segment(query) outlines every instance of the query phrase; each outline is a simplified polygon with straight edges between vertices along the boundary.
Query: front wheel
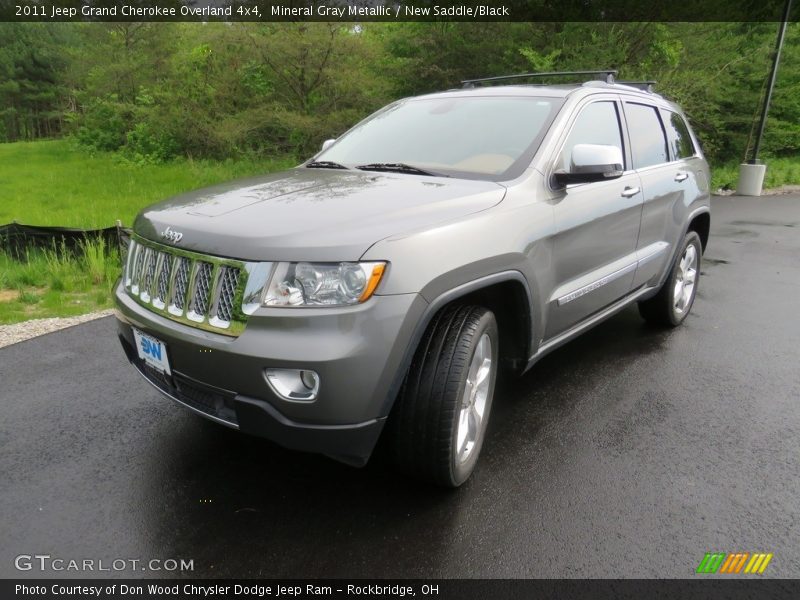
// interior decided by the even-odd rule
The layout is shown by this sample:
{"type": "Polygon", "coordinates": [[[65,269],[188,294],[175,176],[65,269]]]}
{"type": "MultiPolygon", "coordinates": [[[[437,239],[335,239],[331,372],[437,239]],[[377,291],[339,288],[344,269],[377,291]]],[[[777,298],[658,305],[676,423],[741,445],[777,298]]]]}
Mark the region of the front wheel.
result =
{"type": "Polygon", "coordinates": [[[435,317],[419,346],[396,403],[390,425],[392,454],[399,467],[414,475],[443,486],[457,487],[466,481],[475,467],[483,442],[491,408],[497,372],[499,343],[498,327],[493,313],[485,308],[474,306],[456,306],[445,309],[435,317]]]}
{"type": "Polygon", "coordinates": [[[685,319],[691,309],[696,296],[699,280],[702,251],[702,244],[700,238],[696,232],[690,230],[685,236],[679,253],[667,279],[657,295],[652,298],[639,303],[639,312],[646,321],[662,326],[675,327],[685,319]]]}

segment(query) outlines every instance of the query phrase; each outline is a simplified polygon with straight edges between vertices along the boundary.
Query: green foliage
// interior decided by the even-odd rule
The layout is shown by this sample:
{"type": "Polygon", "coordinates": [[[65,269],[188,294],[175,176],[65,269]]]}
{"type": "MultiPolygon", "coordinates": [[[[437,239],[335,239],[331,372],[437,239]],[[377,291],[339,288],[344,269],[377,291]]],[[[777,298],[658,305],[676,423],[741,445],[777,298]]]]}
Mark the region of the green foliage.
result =
{"type": "Polygon", "coordinates": [[[36,24],[0,23],[0,142],[56,136],[62,132],[63,113],[62,103],[67,94],[64,78],[66,64],[63,49],[73,42],[74,32],[60,24],[36,24]]]}
{"type": "MultiPolygon", "coordinates": [[[[533,38],[534,44],[520,49],[534,70],[575,70],[600,67],[620,69],[620,79],[637,80],[656,80],[658,91],[681,104],[689,116],[711,162],[742,160],[752,146],[751,131],[759,110],[776,34],[775,24],[760,23],[563,23],[549,25],[548,35],[533,38]]],[[[786,42],[777,90],[772,100],[769,124],[763,146],[766,155],[796,155],[800,137],[800,56],[798,24],[792,24],[786,42]]]]}
{"type": "Polygon", "coordinates": [[[49,250],[30,250],[24,260],[15,260],[0,250],[0,325],[36,318],[71,316],[111,307],[111,289],[120,272],[120,258],[116,248],[107,248],[103,242],[98,240],[87,240],[76,255],[62,247],[49,250]]]}
{"type": "MultiPolygon", "coordinates": [[[[0,140],[36,139],[70,133],[83,145],[97,151],[119,150],[131,164],[157,164],[179,157],[214,158],[313,154],[324,139],[336,136],[380,106],[398,97],[451,88],[463,79],[527,71],[619,68],[622,79],[657,79],[659,91],[685,107],[710,159],[717,163],[742,160],[752,152],[754,123],[758,116],[776,33],[775,23],[504,23],[441,22],[425,23],[202,23],[0,23],[0,140]]],[[[790,23],[762,149],[766,156],[797,156],[800,143],[800,23],[790,23]]]]}
{"type": "MultiPolygon", "coordinates": [[[[59,248],[43,251],[39,254],[43,260],[37,265],[44,268],[44,276],[46,279],[43,283],[50,286],[50,289],[58,291],[69,291],[73,272],[75,268],[74,260],[64,244],[59,248]]],[[[31,257],[29,252],[27,263],[32,262],[31,257]]]]}
{"type": "Polygon", "coordinates": [[[555,70],[556,61],[563,52],[559,49],[554,49],[545,55],[530,47],[520,48],[520,52],[531,65],[533,71],[538,72],[551,72],[555,70]]]}
{"type": "Polygon", "coordinates": [[[129,154],[140,161],[163,162],[177,155],[179,150],[178,144],[169,132],[163,129],[156,128],[153,124],[147,121],[143,121],[133,126],[126,136],[126,149],[129,154]]]}
{"type": "Polygon", "coordinates": [[[105,151],[112,151],[121,148],[125,143],[129,125],[132,119],[131,110],[124,104],[120,103],[114,94],[106,98],[92,98],[84,111],[76,132],[76,137],[79,142],[90,148],[105,151]]]}
{"type": "MultiPolygon", "coordinates": [[[[771,158],[767,163],[764,185],[764,189],[777,188],[788,185],[800,185],[800,161],[795,158],[771,158]]],[[[720,189],[727,190],[735,190],[739,176],[739,162],[732,162],[712,168],[712,189],[715,191],[720,189]]]]}
{"type": "Polygon", "coordinates": [[[19,301],[24,304],[35,304],[39,302],[41,298],[38,294],[26,290],[22,290],[19,294],[19,301]]]}
{"type": "MultiPolygon", "coordinates": [[[[395,95],[415,94],[452,87],[461,79],[529,71],[576,70],[614,68],[620,70],[620,78],[630,80],[657,80],[657,91],[680,103],[688,114],[712,163],[743,159],[752,146],[751,131],[758,114],[778,26],[773,23],[598,23],[408,23],[387,25],[374,34],[391,55],[381,65],[394,84],[395,95]]],[[[790,23],[762,150],[765,156],[797,156],[800,137],[800,23],[790,23]]]]}
{"type": "Polygon", "coordinates": [[[99,239],[97,240],[87,239],[80,244],[82,253],[83,265],[93,284],[97,284],[103,281],[106,277],[108,257],[107,247],[103,240],[99,239]]]}

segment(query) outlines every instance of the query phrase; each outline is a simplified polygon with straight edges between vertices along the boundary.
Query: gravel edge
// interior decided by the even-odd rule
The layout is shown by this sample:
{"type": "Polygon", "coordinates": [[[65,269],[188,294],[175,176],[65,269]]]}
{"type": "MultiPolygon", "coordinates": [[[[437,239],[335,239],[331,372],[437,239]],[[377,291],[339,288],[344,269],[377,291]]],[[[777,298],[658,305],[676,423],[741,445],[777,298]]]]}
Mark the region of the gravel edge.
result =
{"type": "MultiPolygon", "coordinates": [[[[774,196],[788,194],[792,194],[800,192],[800,185],[788,184],[775,188],[763,189],[761,195],[762,196],[774,196]]],[[[729,196],[738,195],[736,189],[725,189],[719,188],[711,194],[714,196],[729,196]]]]}
{"type": "Polygon", "coordinates": [[[0,348],[1,348],[49,333],[114,314],[114,308],[101,311],[73,317],[35,319],[9,325],[0,325],[0,348]]]}

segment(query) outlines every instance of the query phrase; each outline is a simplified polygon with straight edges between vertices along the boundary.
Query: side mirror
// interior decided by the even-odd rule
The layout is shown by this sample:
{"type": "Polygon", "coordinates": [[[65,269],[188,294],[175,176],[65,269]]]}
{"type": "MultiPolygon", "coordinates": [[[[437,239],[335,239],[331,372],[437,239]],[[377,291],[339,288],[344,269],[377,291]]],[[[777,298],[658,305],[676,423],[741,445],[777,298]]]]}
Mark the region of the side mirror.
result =
{"type": "Polygon", "coordinates": [[[336,142],[336,139],[328,139],[323,142],[321,147],[321,151],[325,151],[326,150],[332,145],[336,142]]]}
{"type": "Polygon", "coordinates": [[[565,186],[569,184],[597,182],[621,177],[624,169],[622,153],[619,147],[608,145],[578,144],[573,147],[571,158],[571,166],[569,171],[559,170],[554,172],[554,177],[559,186],[565,186]]]}

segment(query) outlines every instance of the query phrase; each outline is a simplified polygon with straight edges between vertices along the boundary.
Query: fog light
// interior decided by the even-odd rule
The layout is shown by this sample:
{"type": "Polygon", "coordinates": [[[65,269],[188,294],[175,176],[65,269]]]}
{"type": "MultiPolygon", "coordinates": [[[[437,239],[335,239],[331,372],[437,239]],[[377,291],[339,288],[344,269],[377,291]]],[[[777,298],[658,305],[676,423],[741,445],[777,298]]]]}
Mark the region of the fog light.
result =
{"type": "Polygon", "coordinates": [[[316,372],[309,370],[269,368],[265,370],[266,379],[272,390],[284,400],[299,402],[311,402],[316,399],[320,382],[319,376],[316,372]]]}
{"type": "Polygon", "coordinates": [[[304,386],[310,391],[316,392],[317,388],[318,390],[319,380],[317,374],[313,371],[304,370],[300,372],[301,380],[304,386]]]}

